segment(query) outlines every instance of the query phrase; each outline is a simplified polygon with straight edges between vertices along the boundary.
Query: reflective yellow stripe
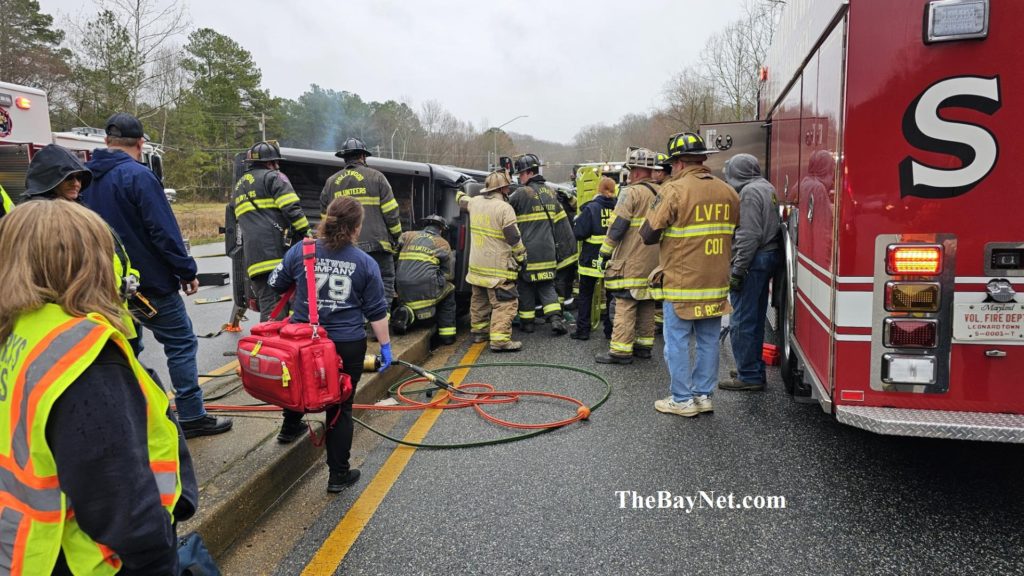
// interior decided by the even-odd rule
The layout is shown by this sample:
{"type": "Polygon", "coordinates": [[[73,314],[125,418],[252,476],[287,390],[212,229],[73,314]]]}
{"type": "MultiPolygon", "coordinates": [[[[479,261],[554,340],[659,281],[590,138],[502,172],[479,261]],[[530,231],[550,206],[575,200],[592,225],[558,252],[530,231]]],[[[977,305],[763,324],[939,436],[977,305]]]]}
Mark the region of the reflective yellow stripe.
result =
{"type": "Polygon", "coordinates": [[[416,311],[436,306],[440,299],[428,299],[424,300],[414,301],[408,302],[404,302],[404,305],[411,309],[411,310],[416,311]]]}
{"type": "Polygon", "coordinates": [[[558,302],[550,304],[543,307],[542,311],[545,315],[561,311],[561,306],[558,302]]]}
{"type": "MultiPolygon", "coordinates": [[[[350,197],[358,201],[361,205],[366,206],[380,206],[380,199],[376,197],[367,196],[359,195],[351,195],[350,197]]],[[[345,196],[344,191],[335,192],[335,198],[345,196]]]]}
{"type": "Polygon", "coordinates": [[[613,279],[607,279],[605,283],[607,289],[614,290],[622,290],[642,288],[648,288],[648,283],[646,278],[615,278],[613,279]]]}
{"type": "Polygon", "coordinates": [[[386,213],[398,209],[398,202],[394,199],[392,199],[381,205],[381,211],[386,213]]]}
{"type": "Polygon", "coordinates": [[[438,330],[438,334],[441,336],[452,336],[456,335],[456,327],[440,327],[438,330]]]}
{"type": "Polygon", "coordinates": [[[511,333],[501,333],[489,332],[489,340],[492,342],[502,342],[511,341],[511,333]]]}
{"type": "Polygon", "coordinates": [[[488,320],[484,322],[476,323],[472,323],[471,326],[472,330],[476,331],[480,331],[487,330],[491,324],[488,320]]]}
{"type": "MultiPolygon", "coordinates": [[[[525,222],[548,221],[548,215],[542,212],[540,213],[517,215],[517,222],[521,223],[525,222]]],[[[552,217],[552,221],[557,221],[560,219],[556,217],[552,217]]]]}
{"type": "Polygon", "coordinates": [[[504,240],[504,235],[502,231],[489,228],[485,228],[474,226],[471,229],[471,233],[474,235],[478,235],[484,237],[496,238],[497,239],[504,240]]]}
{"type": "Polygon", "coordinates": [[[672,301],[708,301],[712,300],[723,299],[727,297],[729,290],[728,286],[720,288],[702,289],[680,289],[658,288],[652,288],[651,292],[654,298],[672,301]]]}
{"type": "Polygon", "coordinates": [[[581,265],[577,268],[580,275],[592,277],[597,278],[604,278],[604,273],[594,268],[581,265]]]}
{"type": "Polygon", "coordinates": [[[586,243],[599,245],[604,243],[605,238],[604,234],[599,236],[591,236],[585,240],[586,243]]]}
{"type": "Polygon", "coordinates": [[[722,234],[733,234],[736,227],[734,224],[720,223],[708,224],[693,225],[682,227],[670,227],[665,230],[664,236],[671,238],[680,238],[722,234]]]}
{"type": "Polygon", "coordinates": [[[309,228],[309,224],[308,220],[304,215],[298,219],[292,222],[292,228],[295,230],[301,230],[309,228]]]}
{"type": "Polygon", "coordinates": [[[654,337],[637,337],[635,343],[638,346],[650,348],[654,346],[654,337]]]}
{"type": "Polygon", "coordinates": [[[247,268],[247,272],[250,277],[272,271],[281,261],[281,259],[274,259],[256,263],[251,265],[247,268]]]}
{"type": "Polygon", "coordinates": [[[486,267],[482,266],[470,265],[469,270],[470,274],[478,274],[482,276],[509,279],[515,279],[517,275],[515,271],[486,267]]]}
{"type": "Polygon", "coordinates": [[[528,271],[547,270],[553,269],[557,266],[555,261],[546,261],[544,262],[528,262],[526,270],[528,271]]]}
{"type": "Polygon", "coordinates": [[[630,223],[630,227],[640,227],[644,224],[645,218],[641,217],[642,218],[631,218],[630,223]]]}
{"type": "Polygon", "coordinates": [[[402,252],[399,256],[399,261],[420,261],[429,263],[435,265],[439,265],[439,259],[430,255],[416,252],[402,252]]]}
{"type": "Polygon", "coordinates": [[[536,316],[536,312],[534,310],[522,311],[522,309],[519,313],[521,320],[534,320],[536,316]]]}
{"type": "Polygon", "coordinates": [[[292,192],[291,193],[287,193],[278,197],[274,201],[275,205],[279,208],[283,208],[294,203],[299,202],[299,198],[296,193],[292,192]]]}
{"type": "Polygon", "coordinates": [[[242,215],[252,211],[256,210],[256,208],[247,202],[243,204],[235,207],[234,213],[236,220],[242,215]]]}
{"type": "Polygon", "coordinates": [[[402,231],[401,223],[400,222],[390,227],[388,229],[391,234],[396,235],[400,234],[402,231]]]}
{"type": "Polygon", "coordinates": [[[632,354],[633,350],[633,343],[623,343],[612,341],[610,343],[610,351],[627,354],[632,354]]]}
{"type": "Polygon", "coordinates": [[[557,269],[561,269],[576,263],[579,259],[579,255],[580,254],[576,253],[558,262],[556,266],[557,269]]]}

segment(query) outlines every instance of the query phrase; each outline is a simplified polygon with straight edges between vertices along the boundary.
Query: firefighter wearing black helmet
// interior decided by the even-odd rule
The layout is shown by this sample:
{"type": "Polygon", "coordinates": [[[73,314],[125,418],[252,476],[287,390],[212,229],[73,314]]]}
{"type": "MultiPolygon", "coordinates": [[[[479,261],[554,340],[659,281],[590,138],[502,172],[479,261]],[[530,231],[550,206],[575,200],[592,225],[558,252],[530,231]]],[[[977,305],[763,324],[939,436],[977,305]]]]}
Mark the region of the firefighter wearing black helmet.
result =
{"type": "Polygon", "coordinates": [[[515,161],[514,170],[521,186],[510,195],[509,202],[517,216],[517,221],[527,252],[528,263],[525,269],[520,271],[518,283],[519,291],[519,313],[523,332],[533,332],[536,313],[535,308],[538,301],[542,307],[542,314],[552,322],[552,333],[557,336],[567,333],[568,329],[562,315],[562,310],[554,284],[557,270],[574,265],[578,258],[576,241],[568,218],[554,191],[547,186],[544,177],[539,173],[541,165],[539,158],[533,154],[525,154],[515,161]]]}
{"type": "Polygon", "coordinates": [[[279,161],[283,159],[277,143],[264,141],[255,144],[246,153],[248,168],[236,184],[230,205],[233,211],[241,234],[244,259],[247,273],[260,310],[261,321],[266,321],[278,299],[276,292],[266,284],[269,274],[281,261],[289,245],[305,237],[309,227],[308,221],[301,208],[298,197],[287,177],[279,169],[279,161]]]}
{"type": "Polygon", "coordinates": [[[335,156],[345,159],[345,167],[330,177],[323,188],[320,201],[322,215],[333,199],[342,196],[350,196],[359,201],[364,210],[364,218],[357,246],[369,254],[378,263],[385,288],[385,296],[390,303],[395,297],[395,265],[393,257],[402,230],[399,215],[399,207],[389,183],[382,173],[366,165],[366,158],[371,156],[363,141],[357,138],[348,138],[335,156]]]}
{"type": "Polygon", "coordinates": [[[391,326],[396,333],[403,334],[414,323],[436,322],[438,342],[445,345],[454,343],[456,332],[456,305],[453,285],[451,281],[454,275],[454,261],[450,245],[444,237],[449,228],[447,221],[439,215],[433,214],[424,218],[420,223],[421,230],[404,232],[399,239],[400,252],[398,258],[396,277],[396,287],[399,304],[391,319],[391,326]]]}

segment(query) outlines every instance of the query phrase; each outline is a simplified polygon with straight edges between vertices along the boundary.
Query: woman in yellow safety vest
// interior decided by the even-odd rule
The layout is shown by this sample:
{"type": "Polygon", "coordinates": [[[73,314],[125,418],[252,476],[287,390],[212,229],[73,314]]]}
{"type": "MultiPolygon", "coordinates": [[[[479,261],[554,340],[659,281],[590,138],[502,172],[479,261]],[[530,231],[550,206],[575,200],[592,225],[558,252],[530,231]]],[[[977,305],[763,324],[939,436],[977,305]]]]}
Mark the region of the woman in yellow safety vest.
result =
{"type": "Polygon", "coordinates": [[[189,454],[164,394],[135,358],[123,334],[123,311],[110,264],[115,252],[110,231],[99,216],[74,202],[26,202],[0,220],[0,257],[6,272],[4,297],[0,301],[0,428],[6,431],[0,435],[0,574],[177,574],[177,545],[174,524],[193,515],[198,498],[189,454]]]}

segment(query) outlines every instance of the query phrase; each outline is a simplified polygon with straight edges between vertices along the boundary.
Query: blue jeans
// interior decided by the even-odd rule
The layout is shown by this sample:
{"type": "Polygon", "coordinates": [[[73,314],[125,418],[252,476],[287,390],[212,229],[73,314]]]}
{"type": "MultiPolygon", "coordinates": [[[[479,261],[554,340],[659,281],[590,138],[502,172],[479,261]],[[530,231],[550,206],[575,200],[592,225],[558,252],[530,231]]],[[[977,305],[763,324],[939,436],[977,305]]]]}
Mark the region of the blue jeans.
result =
{"type": "Polygon", "coordinates": [[[762,351],[769,292],[769,283],[778,265],[779,251],[760,251],[755,254],[740,290],[730,292],[730,299],[734,309],[730,318],[730,337],[739,380],[748,383],[762,384],[766,382],[766,369],[762,357],[762,351]]]}
{"type": "MultiPolygon", "coordinates": [[[[141,319],[142,325],[152,331],[155,338],[163,346],[172,386],[175,393],[175,400],[179,422],[187,422],[197,420],[204,417],[206,413],[203,403],[203,393],[198,383],[198,371],[196,358],[198,343],[190,318],[187,313],[183,299],[177,292],[172,294],[150,298],[151,302],[158,312],[153,318],[141,319]]],[[[138,338],[130,341],[137,357],[143,349],[143,332],[139,330],[138,338]]]]}
{"type": "Polygon", "coordinates": [[[675,402],[685,402],[698,395],[711,396],[718,381],[719,361],[719,337],[721,329],[721,317],[693,320],[683,320],[677,316],[672,303],[664,302],[663,306],[664,324],[663,329],[665,345],[664,353],[671,380],[670,388],[675,402]],[[696,336],[696,362],[691,369],[690,360],[689,345],[691,334],[696,336]]]}

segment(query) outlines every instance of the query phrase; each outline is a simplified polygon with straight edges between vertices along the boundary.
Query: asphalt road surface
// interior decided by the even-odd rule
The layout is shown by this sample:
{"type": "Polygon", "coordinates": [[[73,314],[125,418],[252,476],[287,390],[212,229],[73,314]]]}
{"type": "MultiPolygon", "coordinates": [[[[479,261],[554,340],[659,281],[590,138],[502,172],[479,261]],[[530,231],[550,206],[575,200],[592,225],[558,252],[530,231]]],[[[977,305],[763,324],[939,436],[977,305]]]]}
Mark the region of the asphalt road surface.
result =
{"type": "MultiPolygon", "coordinates": [[[[396,445],[359,431],[352,458],[364,473],[359,483],[336,496],[325,494],[326,471],[319,465],[306,476],[253,533],[242,537],[222,563],[227,574],[422,574],[630,574],[1024,574],[1024,446],[879,436],[840,425],[815,404],[797,404],[783,392],[777,371],[771,371],[767,393],[717,391],[714,414],[689,419],[655,412],[653,402],[669,394],[660,340],[653,359],[626,366],[601,366],[591,360],[607,343],[600,337],[581,343],[543,331],[524,337],[525,350],[517,355],[483,352],[478,361],[564,363],[599,372],[613,384],[612,397],[586,421],[523,441],[469,449],[415,451],[404,468],[381,470],[396,445]],[[364,511],[365,526],[346,517],[353,505],[364,511]],[[657,508],[659,500],[684,507],[657,508]]],[[[582,374],[551,369],[508,367],[472,369],[464,382],[490,382],[503,389],[536,389],[569,394],[591,404],[602,398],[602,384],[582,374]]],[[[509,434],[468,411],[445,411],[429,429],[425,442],[447,443],[499,438],[509,434]]],[[[489,408],[492,414],[530,422],[568,417],[575,408],[555,401],[527,401],[489,408]]],[[[379,417],[379,424],[401,437],[419,415],[379,417]]],[[[449,362],[459,361],[471,346],[463,340],[449,362]]],[[[724,349],[720,373],[725,377],[733,362],[724,349]]]]}

